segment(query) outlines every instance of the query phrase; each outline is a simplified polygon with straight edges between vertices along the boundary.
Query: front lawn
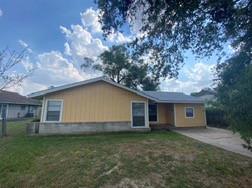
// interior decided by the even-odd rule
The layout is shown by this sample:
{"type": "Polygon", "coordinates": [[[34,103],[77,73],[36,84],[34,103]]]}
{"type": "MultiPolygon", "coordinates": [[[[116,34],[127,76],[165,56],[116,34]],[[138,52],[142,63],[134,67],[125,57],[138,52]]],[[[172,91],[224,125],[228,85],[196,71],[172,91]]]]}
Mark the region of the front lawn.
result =
{"type": "Polygon", "coordinates": [[[29,137],[25,135],[25,122],[14,122],[8,124],[8,130],[9,136],[0,140],[0,187],[100,187],[209,187],[251,187],[252,183],[252,159],[219,149],[199,142],[172,132],[130,133],[124,133],[104,134],[84,136],[69,136],[29,137]]]}

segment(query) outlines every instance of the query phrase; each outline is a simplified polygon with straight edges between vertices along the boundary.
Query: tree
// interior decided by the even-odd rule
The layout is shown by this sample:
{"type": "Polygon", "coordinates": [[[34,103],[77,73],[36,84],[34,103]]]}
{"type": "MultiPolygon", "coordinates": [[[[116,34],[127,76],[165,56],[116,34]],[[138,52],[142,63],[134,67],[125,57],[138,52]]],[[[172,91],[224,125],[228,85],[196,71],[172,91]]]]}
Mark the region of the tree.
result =
{"type": "Polygon", "coordinates": [[[248,55],[243,52],[239,52],[231,58],[225,62],[218,65],[217,69],[218,71],[218,83],[217,92],[218,101],[221,105],[221,107],[224,111],[226,115],[226,118],[229,124],[235,132],[238,131],[243,139],[246,141],[246,147],[252,151],[252,66],[251,61],[248,55]]]}
{"type": "Polygon", "coordinates": [[[139,34],[131,44],[132,52],[136,58],[141,58],[142,56],[149,55],[154,58],[159,70],[155,72],[164,76],[169,76],[173,77],[177,75],[179,67],[183,61],[183,52],[188,49],[200,56],[211,55],[213,52],[220,53],[224,43],[231,42],[234,49],[236,49],[243,45],[245,50],[250,53],[251,59],[252,29],[252,0],[188,0],[101,0],[97,0],[96,3],[103,14],[99,17],[105,37],[113,32],[120,30],[127,25],[131,25],[140,27],[139,34]]]}
{"type": "Polygon", "coordinates": [[[137,61],[137,62],[130,59],[128,52],[125,46],[121,45],[119,46],[112,46],[110,50],[108,51],[103,52],[100,56],[101,63],[97,63],[93,66],[95,69],[103,72],[103,74],[107,76],[113,81],[134,89],[149,89],[154,90],[158,89],[159,82],[155,79],[148,75],[148,67],[147,65],[137,61]]]}
{"type": "Polygon", "coordinates": [[[96,69],[101,71],[106,75],[113,81],[118,83],[122,83],[125,79],[128,73],[128,69],[130,68],[130,63],[128,55],[125,47],[123,46],[112,46],[110,50],[108,51],[103,52],[100,56],[100,61],[101,59],[102,64],[97,64],[95,67],[96,69]]]}
{"type": "MultiPolygon", "coordinates": [[[[21,52],[11,51],[7,48],[1,51],[0,52],[0,92],[3,90],[13,86],[18,85],[30,74],[32,70],[30,70],[22,74],[17,73],[14,69],[16,67],[20,64],[21,64],[26,54],[26,49],[23,49],[21,52]]],[[[1,120],[2,118],[2,136],[6,136],[7,135],[6,130],[7,130],[6,119],[6,105],[3,105],[2,111],[2,115],[1,120]]]]}
{"type": "Polygon", "coordinates": [[[20,52],[12,51],[7,48],[1,51],[0,52],[0,90],[6,89],[16,85],[18,85],[30,74],[32,70],[29,70],[21,74],[22,73],[18,73],[13,69],[16,67],[20,64],[21,64],[26,54],[26,49],[24,49],[20,52]]]}

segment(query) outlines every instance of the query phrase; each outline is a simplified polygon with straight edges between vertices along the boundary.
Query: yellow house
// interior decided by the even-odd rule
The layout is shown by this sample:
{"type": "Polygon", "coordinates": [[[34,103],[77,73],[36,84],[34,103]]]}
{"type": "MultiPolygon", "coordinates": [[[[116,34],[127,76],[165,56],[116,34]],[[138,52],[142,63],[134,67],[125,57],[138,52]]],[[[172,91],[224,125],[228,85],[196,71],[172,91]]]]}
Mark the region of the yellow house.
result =
{"type": "Polygon", "coordinates": [[[40,122],[32,126],[30,130],[40,134],[70,134],[101,132],[126,131],[148,131],[157,128],[182,127],[206,127],[206,121],[204,105],[202,100],[195,97],[189,96],[182,93],[172,92],[146,91],[137,91],[118,84],[104,77],[99,77],[93,79],[62,86],[56,87],[30,94],[29,97],[42,100],[42,110],[40,122]]]}

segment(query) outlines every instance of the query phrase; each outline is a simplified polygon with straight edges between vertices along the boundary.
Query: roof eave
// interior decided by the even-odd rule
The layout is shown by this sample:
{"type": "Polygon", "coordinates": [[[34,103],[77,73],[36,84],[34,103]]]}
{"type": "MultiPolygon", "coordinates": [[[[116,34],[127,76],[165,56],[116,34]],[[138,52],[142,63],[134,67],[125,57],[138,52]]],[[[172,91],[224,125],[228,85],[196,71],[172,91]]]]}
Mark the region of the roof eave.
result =
{"type": "Polygon", "coordinates": [[[161,103],[184,103],[182,104],[187,103],[202,104],[204,104],[204,101],[197,101],[183,100],[159,100],[156,102],[161,103]]]}
{"type": "Polygon", "coordinates": [[[46,90],[34,93],[32,93],[29,95],[28,96],[29,98],[40,99],[44,96],[48,94],[69,89],[80,86],[93,83],[100,81],[104,81],[105,82],[123,89],[127,90],[145,98],[151,99],[152,100],[157,101],[157,99],[150,96],[142,93],[138,91],[134,90],[122,85],[109,80],[104,78],[105,77],[100,77],[89,80],[80,82],[67,85],[63,86],[59,86],[59,87],[46,90]]]}

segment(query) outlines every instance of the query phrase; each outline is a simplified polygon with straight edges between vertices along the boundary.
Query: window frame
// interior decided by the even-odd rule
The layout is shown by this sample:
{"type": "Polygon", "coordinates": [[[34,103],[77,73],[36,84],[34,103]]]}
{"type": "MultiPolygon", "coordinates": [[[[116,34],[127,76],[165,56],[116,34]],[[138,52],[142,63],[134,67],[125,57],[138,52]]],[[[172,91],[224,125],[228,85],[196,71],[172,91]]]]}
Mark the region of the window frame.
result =
{"type": "Polygon", "coordinates": [[[158,123],[159,122],[159,118],[158,107],[158,103],[149,103],[148,106],[148,119],[150,123],[158,123]],[[156,117],[157,115],[156,121],[150,121],[149,118],[150,114],[149,113],[149,105],[156,105],[156,109],[157,107],[156,112],[156,117]]]}
{"type": "Polygon", "coordinates": [[[185,118],[190,119],[194,119],[195,117],[195,108],[191,106],[188,106],[188,107],[184,107],[185,118]],[[193,116],[192,117],[188,117],[186,112],[188,108],[191,109],[192,109],[193,113],[193,116]]]}
{"type": "Polygon", "coordinates": [[[149,119],[148,112],[148,103],[145,101],[141,101],[133,100],[135,101],[131,101],[130,109],[131,111],[131,128],[139,129],[144,128],[148,128],[149,121],[147,120],[149,119]],[[145,125],[143,126],[133,126],[133,108],[132,110],[133,106],[133,103],[144,103],[144,107],[145,113],[144,112],[145,118],[145,125]]]}
{"type": "Polygon", "coordinates": [[[21,105],[21,107],[20,107],[22,111],[26,110],[26,105],[21,105]]]}
{"type": "Polygon", "coordinates": [[[63,109],[64,102],[63,99],[46,99],[45,104],[44,111],[44,115],[43,120],[44,120],[43,122],[49,123],[60,122],[62,121],[63,109]],[[57,121],[47,121],[48,103],[50,101],[52,101],[61,102],[60,113],[59,120],[57,121]]]}

